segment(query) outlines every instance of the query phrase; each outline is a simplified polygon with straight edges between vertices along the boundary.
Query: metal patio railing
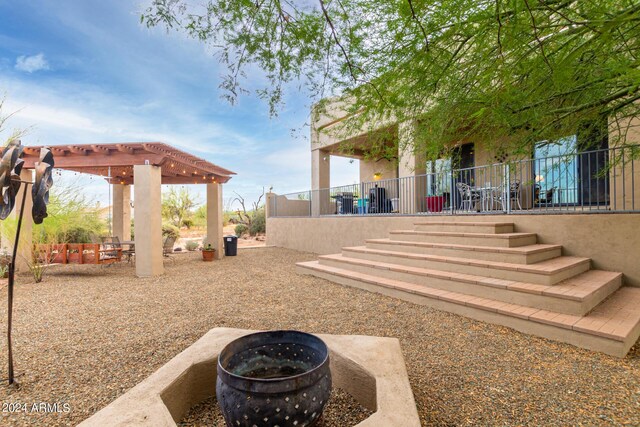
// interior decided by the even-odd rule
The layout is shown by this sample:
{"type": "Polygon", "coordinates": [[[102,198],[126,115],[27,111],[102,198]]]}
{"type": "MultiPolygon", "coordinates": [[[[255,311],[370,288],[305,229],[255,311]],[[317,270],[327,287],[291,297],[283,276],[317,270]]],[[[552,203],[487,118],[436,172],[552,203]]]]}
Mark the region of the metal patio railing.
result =
{"type": "Polygon", "coordinates": [[[270,217],[302,217],[336,215],[444,215],[467,214],[535,214],[627,212],[640,212],[640,145],[621,147],[566,154],[466,168],[447,168],[420,175],[374,181],[275,196],[270,199],[268,208],[270,217]]]}

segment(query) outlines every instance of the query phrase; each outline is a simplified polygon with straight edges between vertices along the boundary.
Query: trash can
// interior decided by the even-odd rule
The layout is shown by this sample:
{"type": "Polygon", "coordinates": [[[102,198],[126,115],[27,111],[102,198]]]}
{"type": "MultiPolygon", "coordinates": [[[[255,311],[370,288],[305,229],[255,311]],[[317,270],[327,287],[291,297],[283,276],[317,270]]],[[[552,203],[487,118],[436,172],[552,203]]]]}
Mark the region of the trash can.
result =
{"type": "Polygon", "coordinates": [[[229,235],[224,237],[224,246],[225,256],[236,256],[237,254],[237,243],[238,237],[233,235],[229,235]]]}

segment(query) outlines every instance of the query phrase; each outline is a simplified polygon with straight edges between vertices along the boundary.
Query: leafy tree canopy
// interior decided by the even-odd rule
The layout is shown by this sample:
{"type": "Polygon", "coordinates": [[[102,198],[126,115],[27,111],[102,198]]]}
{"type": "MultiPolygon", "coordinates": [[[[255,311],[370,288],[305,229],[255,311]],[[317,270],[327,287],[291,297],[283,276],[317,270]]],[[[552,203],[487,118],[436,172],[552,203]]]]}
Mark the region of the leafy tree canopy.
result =
{"type": "MultiPolygon", "coordinates": [[[[345,126],[360,127],[387,120],[417,122],[420,144],[414,148],[435,156],[454,141],[467,140],[501,145],[513,152],[529,152],[533,142],[551,140],[583,130],[594,132],[593,123],[609,125],[614,143],[626,143],[632,117],[638,118],[640,107],[640,2],[629,0],[305,0],[210,0],[203,5],[191,0],[153,0],[141,19],[148,27],[161,26],[186,32],[214,50],[229,72],[220,84],[232,102],[248,87],[245,72],[250,68],[263,69],[268,83],[257,92],[269,103],[273,115],[282,106],[284,89],[292,83],[305,84],[315,101],[331,96],[347,97],[352,118],[345,126]]],[[[321,112],[324,104],[320,102],[315,112],[321,112]]]]}
{"type": "Polygon", "coordinates": [[[189,220],[192,215],[192,210],[197,206],[197,201],[186,186],[178,189],[172,186],[162,194],[162,205],[161,210],[163,219],[168,221],[174,226],[179,228],[185,225],[185,221],[189,220]]]}

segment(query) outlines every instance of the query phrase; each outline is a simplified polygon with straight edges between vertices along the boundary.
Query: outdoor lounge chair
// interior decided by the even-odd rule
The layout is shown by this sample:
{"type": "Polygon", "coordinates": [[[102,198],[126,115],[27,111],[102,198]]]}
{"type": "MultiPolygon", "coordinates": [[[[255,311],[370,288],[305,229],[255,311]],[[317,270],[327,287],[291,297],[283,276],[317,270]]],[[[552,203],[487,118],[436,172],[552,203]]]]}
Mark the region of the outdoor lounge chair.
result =
{"type": "Polygon", "coordinates": [[[176,236],[168,236],[164,239],[163,244],[163,256],[167,257],[170,255],[169,254],[173,253],[173,248],[176,240],[176,236]]]}

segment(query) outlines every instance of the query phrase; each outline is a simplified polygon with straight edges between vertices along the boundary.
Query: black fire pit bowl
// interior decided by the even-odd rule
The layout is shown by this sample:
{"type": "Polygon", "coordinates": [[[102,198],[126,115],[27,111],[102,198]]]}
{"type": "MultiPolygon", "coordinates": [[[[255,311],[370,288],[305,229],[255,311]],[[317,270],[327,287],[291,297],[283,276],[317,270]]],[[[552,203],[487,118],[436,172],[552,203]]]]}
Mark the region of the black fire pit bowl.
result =
{"type": "Polygon", "coordinates": [[[329,367],[329,352],[325,343],[314,335],[297,331],[269,331],[247,335],[233,341],[224,348],[218,357],[216,391],[217,399],[227,425],[231,427],[260,427],[313,426],[319,419],[331,392],[331,375],[329,367]]]}

